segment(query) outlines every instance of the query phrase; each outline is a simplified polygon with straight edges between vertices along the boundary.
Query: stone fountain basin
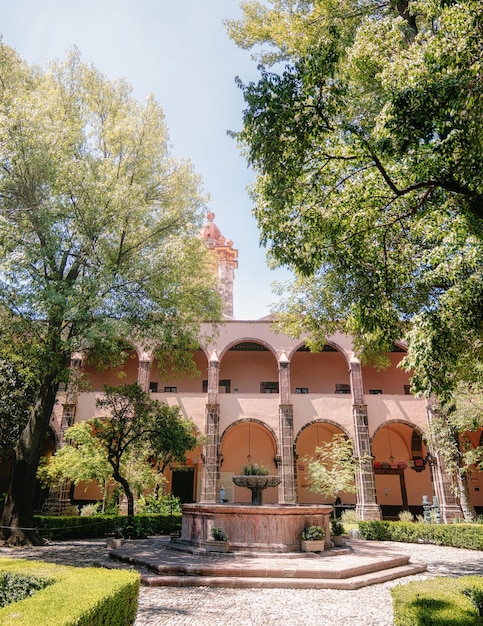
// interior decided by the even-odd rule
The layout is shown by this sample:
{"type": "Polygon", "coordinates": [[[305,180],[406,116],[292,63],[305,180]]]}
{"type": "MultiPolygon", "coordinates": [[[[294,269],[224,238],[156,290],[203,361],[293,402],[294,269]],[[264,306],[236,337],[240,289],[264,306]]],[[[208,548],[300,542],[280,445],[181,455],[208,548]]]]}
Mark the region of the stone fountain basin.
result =
{"type": "Polygon", "coordinates": [[[317,525],[324,527],[326,534],[326,547],[330,547],[330,516],[333,506],[327,505],[274,504],[256,506],[249,504],[230,504],[195,503],[182,505],[182,532],[180,540],[192,546],[203,547],[205,541],[211,539],[211,527],[220,527],[227,534],[230,544],[230,551],[253,551],[282,553],[300,551],[300,535],[306,526],[317,525]]]}
{"type": "Polygon", "coordinates": [[[277,486],[280,482],[280,477],[273,475],[237,475],[232,477],[234,484],[240,487],[244,487],[254,491],[260,491],[268,488],[277,486]]]}

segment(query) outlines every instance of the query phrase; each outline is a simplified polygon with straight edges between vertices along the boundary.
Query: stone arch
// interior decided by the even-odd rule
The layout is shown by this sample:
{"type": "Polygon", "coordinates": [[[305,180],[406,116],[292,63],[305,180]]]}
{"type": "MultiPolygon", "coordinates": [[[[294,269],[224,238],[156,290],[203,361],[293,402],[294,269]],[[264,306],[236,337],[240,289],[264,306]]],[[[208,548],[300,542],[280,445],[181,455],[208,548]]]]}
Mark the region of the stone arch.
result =
{"type": "Polygon", "coordinates": [[[265,391],[275,393],[279,393],[279,364],[277,354],[273,347],[265,341],[250,337],[235,340],[224,347],[219,356],[220,363],[219,376],[220,386],[224,386],[233,392],[244,393],[259,393],[265,391]]]}
{"type": "MultiPolygon", "coordinates": [[[[346,352],[346,350],[336,342],[330,339],[325,340],[325,344],[343,356],[346,361],[348,368],[350,367],[350,361],[351,355],[346,352]]],[[[306,345],[306,341],[302,340],[293,347],[287,355],[290,362],[294,354],[306,345]]],[[[314,354],[318,354],[315,351],[314,354]]]]}
{"type": "MultiPolygon", "coordinates": [[[[303,461],[304,456],[313,456],[316,447],[326,441],[330,441],[335,434],[342,434],[352,441],[353,438],[347,429],[333,420],[322,418],[312,420],[304,425],[300,430],[295,438],[294,446],[296,459],[296,477],[298,498],[298,502],[304,504],[333,504],[333,499],[324,498],[321,494],[317,494],[309,491],[305,475],[305,465],[303,461]]],[[[344,505],[355,505],[355,494],[341,493],[339,496],[344,505]]]]}
{"type": "Polygon", "coordinates": [[[380,370],[371,365],[365,364],[361,364],[361,370],[363,386],[363,394],[368,395],[386,394],[395,395],[410,394],[410,374],[397,366],[407,351],[407,347],[401,342],[395,342],[391,351],[387,353],[390,363],[388,367],[380,370]]]}
{"type": "Polygon", "coordinates": [[[120,339],[123,345],[123,352],[125,352],[126,356],[123,362],[115,366],[110,366],[100,369],[89,362],[89,353],[86,353],[82,366],[83,377],[90,385],[93,391],[102,391],[104,384],[112,386],[120,386],[126,384],[133,383],[138,381],[139,356],[139,351],[134,342],[129,342],[128,340],[120,339]]]}
{"type": "Polygon", "coordinates": [[[428,452],[425,440],[426,434],[415,424],[399,419],[386,421],[377,428],[372,436],[371,447],[374,460],[374,467],[376,495],[384,519],[397,519],[399,511],[408,510],[415,515],[422,515],[422,500],[424,495],[432,497],[433,493],[431,470],[425,459],[428,452]],[[413,433],[420,435],[420,450],[413,450],[413,433]]]}
{"type": "Polygon", "coordinates": [[[292,394],[328,394],[343,393],[350,394],[350,374],[349,355],[333,342],[327,342],[323,350],[318,352],[312,352],[305,347],[305,343],[301,341],[290,354],[290,378],[292,394]]]}
{"type": "Polygon", "coordinates": [[[241,344],[248,343],[258,344],[262,346],[267,350],[272,353],[277,363],[278,363],[279,356],[276,350],[270,343],[263,339],[246,335],[248,336],[238,337],[234,339],[224,346],[218,354],[221,363],[226,354],[236,346],[241,344]]]}
{"type": "MultiPolygon", "coordinates": [[[[276,462],[279,446],[278,437],[272,428],[259,419],[249,418],[243,418],[229,425],[223,432],[220,439],[220,484],[224,488],[227,499],[238,502],[247,503],[251,502],[251,491],[235,486],[232,481],[231,477],[242,473],[243,466],[248,464],[255,463],[266,466],[270,474],[274,475],[278,473],[276,462]]],[[[278,488],[268,488],[264,494],[264,503],[278,503],[278,488]]]]}

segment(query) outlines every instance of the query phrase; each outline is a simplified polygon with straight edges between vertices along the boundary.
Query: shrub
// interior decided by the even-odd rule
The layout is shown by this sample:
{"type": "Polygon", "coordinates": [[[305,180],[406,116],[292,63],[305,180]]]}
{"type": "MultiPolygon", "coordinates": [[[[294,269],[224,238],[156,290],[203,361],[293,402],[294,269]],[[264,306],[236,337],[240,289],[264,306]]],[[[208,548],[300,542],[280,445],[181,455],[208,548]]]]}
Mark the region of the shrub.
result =
{"type": "MultiPolygon", "coordinates": [[[[34,516],[35,523],[43,537],[55,540],[104,537],[118,533],[123,536],[123,528],[133,525],[127,516],[111,515],[99,515],[90,517],[80,516],[75,517],[65,516],[34,516]]],[[[181,512],[167,515],[152,514],[134,516],[139,534],[150,535],[167,535],[181,528],[181,512]]]]}
{"type": "Polygon", "coordinates": [[[462,591],[463,594],[469,598],[477,610],[480,617],[483,617],[483,587],[481,586],[479,587],[475,585],[464,588],[462,591]]]}
{"type": "Polygon", "coordinates": [[[414,521],[414,517],[412,513],[409,511],[401,511],[398,513],[398,517],[401,522],[404,522],[409,523],[414,521]]]}
{"type": "Polygon", "coordinates": [[[386,541],[394,541],[414,543],[418,542],[479,550],[483,550],[483,530],[480,525],[474,524],[420,524],[383,521],[361,521],[358,526],[362,537],[369,540],[386,541]]]}
{"type": "Polygon", "coordinates": [[[340,518],[342,523],[348,525],[352,525],[357,524],[359,520],[358,519],[355,510],[351,509],[347,509],[342,512],[340,518]]]}
{"type": "Polygon", "coordinates": [[[216,527],[212,527],[211,532],[212,539],[216,541],[228,541],[228,538],[224,531],[220,528],[216,527]]]}
{"type": "Polygon", "coordinates": [[[322,540],[325,539],[325,529],[321,526],[309,526],[304,529],[301,535],[301,540],[304,541],[322,540]]]}
{"type": "Polygon", "coordinates": [[[52,583],[30,596],[0,609],[0,624],[16,624],[23,626],[116,626],[132,624],[136,617],[140,579],[138,572],[122,570],[109,570],[102,568],[77,568],[34,561],[15,559],[0,559],[0,574],[20,574],[30,578],[50,579],[52,583]]]}
{"type": "Polygon", "coordinates": [[[174,512],[181,513],[180,499],[172,494],[164,494],[160,493],[157,497],[154,493],[140,497],[137,501],[135,507],[137,514],[169,514],[174,512]]]}
{"type": "Polygon", "coordinates": [[[331,534],[334,536],[340,536],[344,535],[345,531],[343,524],[341,523],[337,520],[331,520],[331,534]]]}
{"type": "Polygon", "coordinates": [[[482,621],[477,609],[465,592],[467,589],[478,590],[479,594],[483,593],[483,578],[478,576],[467,576],[469,577],[453,578],[441,577],[430,580],[412,582],[396,586],[391,589],[394,608],[394,626],[448,626],[448,624],[470,626],[481,625],[482,621]]]}
{"type": "Polygon", "coordinates": [[[8,604],[22,600],[32,595],[37,591],[42,589],[48,585],[53,583],[54,579],[43,578],[14,573],[0,573],[0,608],[8,604]]]}
{"type": "Polygon", "coordinates": [[[250,464],[243,466],[242,471],[243,475],[269,475],[269,470],[266,466],[255,463],[256,464],[250,464]]]}

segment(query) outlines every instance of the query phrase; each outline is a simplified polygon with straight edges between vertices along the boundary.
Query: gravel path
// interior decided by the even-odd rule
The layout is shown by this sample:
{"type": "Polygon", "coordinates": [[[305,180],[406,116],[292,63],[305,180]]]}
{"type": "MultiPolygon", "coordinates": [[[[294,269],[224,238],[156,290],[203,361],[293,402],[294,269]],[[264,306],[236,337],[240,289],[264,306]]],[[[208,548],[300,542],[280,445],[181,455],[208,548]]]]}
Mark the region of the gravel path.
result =
{"type": "MultiPolygon", "coordinates": [[[[199,587],[195,588],[141,587],[138,612],[135,626],[173,626],[177,625],[206,626],[306,626],[393,626],[392,602],[389,590],[392,586],[439,575],[456,576],[471,574],[483,574],[483,552],[427,545],[394,543],[395,548],[411,556],[411,561],[428,563],[428,569],[426,573],[352,591],[327,590],[237,589],[199,587]]],[[[0,546],[0,556],[36,559],[79,566],[97,565],[109,560],[103,539],[73,542],[55,542],[39,548],[11,548],[0,546]]]]}

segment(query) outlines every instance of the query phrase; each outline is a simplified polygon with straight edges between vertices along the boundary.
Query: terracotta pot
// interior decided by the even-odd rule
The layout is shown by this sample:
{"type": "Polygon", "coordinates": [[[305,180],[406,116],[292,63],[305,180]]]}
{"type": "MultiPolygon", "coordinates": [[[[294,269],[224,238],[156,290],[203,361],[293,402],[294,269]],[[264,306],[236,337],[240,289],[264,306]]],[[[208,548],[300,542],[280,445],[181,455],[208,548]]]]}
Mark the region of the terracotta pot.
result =
{"type": "Polygon", "coordinates": [[[301,548],[303,552],[320,552],[324,551],[325,547],[325,540],[315,540],[307,541],[301,540],[301,548]]]}
{"type": "Polygon", "coordinates": [[[205,543],[205,550],[208,552],[229,552],[229,541],[207,540],[205,543]]]}

